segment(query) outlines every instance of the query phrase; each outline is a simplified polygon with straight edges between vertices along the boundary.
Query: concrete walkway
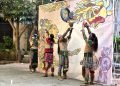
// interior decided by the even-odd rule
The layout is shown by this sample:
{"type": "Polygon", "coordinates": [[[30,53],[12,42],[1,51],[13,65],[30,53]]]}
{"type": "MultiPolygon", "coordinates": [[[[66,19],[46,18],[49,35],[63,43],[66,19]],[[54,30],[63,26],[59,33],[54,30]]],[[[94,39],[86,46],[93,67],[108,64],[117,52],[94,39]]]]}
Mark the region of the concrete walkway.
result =
{"type": "MultiPolygon", "coordinates": [[[[0,65],[0,86],[85,86],[81,84],[85,83],[84,82],[77,80],[69,79],[61,81],[56,78],[58,77],[41,77],[44,75],[40,73],[30,73],[28,68],[28,64],[23,64],[15,63],[13,64],[0,65]]],[[[96,86],[101,86],[99,85],[93,85],[96,86]]]]}

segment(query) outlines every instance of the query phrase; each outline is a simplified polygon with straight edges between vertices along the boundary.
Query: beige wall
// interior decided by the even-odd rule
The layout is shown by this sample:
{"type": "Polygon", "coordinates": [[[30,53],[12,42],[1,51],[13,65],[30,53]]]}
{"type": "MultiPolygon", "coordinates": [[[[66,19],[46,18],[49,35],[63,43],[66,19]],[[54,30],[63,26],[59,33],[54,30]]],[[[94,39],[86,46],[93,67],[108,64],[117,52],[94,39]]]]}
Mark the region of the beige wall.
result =
{"type": "MultiPolygon", "coordinates": [[[[20,39],[20,49],[24,49],[27,50],[27,42],[28,38],[27,29],[22,35],[20,39]]],[[[20,24],[20,31],[19,29],[20,33],[23,29],[24,25],[20,24]]]]}

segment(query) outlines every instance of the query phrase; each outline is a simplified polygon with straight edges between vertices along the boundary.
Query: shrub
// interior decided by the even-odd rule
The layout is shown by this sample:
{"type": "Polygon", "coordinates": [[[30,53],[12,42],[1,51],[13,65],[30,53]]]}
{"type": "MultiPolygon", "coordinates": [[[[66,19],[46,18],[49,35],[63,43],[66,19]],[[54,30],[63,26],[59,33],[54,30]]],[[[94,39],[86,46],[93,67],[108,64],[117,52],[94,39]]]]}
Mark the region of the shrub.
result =
{"type": "Polygon", "coordinates": [[[13,42],[11,37],[7,36],[3,36],[4,44],[4,48],[7,49],[12,49],[13,47],[13,42]]]}
{"type": "Polygon", "coordinates": [[[15,51],[11,49],[2,49],[4,50],[0,50],[0,60],[15,61],[17,60],[15,51]]]}
{"type": "Polygon", "coordinates": [[[120,52],[120,36],[116,36],[118,37],[114,37],[114,46],[115,44],[114,48],[114,52],[120,52]]]}
{"type": "Polygon", "coordinates": [[[0,49],[4,49],[4,43],[0,43],[0,49]]]}

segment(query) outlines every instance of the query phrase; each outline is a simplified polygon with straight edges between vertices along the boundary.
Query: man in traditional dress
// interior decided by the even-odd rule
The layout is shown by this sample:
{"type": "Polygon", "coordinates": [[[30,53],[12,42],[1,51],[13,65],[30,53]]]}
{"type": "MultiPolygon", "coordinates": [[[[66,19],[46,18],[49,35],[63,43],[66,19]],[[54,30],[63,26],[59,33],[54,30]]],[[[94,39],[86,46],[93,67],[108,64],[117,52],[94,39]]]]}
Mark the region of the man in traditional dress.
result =
{"type": "Polygon", "coordinates": [[[72,26],[73,28],[73,23],[70,22],[69,24],[70,28],[68,28],[66,32],[64,34],[59,36],[58,43],[58,47],[59,61],[59,66],[58,73],[59,79],[62,79],[61,75],[62,67],[63,69],[63,78],[66,79],[67,77],[67,73],[69,65],[68,52],[67,48],[68,44],[68,40],[71,38],[71,34],[73,29],[72,26]],[[66,38],[66,36],[69,31],[69,34],[66,38]]]}

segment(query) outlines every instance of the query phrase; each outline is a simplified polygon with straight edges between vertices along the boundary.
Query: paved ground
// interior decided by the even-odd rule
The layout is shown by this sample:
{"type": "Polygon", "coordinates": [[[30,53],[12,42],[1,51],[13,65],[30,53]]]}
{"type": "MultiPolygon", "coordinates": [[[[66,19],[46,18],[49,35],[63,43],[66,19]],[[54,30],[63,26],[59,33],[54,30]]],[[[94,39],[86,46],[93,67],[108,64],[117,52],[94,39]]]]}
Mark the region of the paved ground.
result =
{"type": "MultiPolygon", "coordinates": [[[[77,80],[69,79],[61,81],[58,80],[57,77],[46,77],[48,78],[42,77],[44,75],[40,73],[30,73],[28,68],[28,64],[23,64],[13,63],[15,64],[0,65],[0,86],[85,86],[81,84],[85,83],[84,82],[77,80]]],[[[96,86],[101,86],[99,85],[93,85],[96,86]]]]}

